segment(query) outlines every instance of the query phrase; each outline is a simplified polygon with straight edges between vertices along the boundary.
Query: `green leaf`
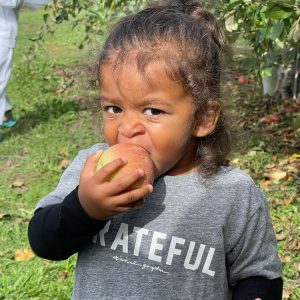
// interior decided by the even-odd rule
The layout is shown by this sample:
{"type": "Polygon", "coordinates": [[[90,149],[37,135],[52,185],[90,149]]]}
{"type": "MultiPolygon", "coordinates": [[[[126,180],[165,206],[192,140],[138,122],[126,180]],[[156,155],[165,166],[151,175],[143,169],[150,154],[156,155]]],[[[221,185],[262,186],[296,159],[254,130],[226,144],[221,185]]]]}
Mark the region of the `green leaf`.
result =
{"type": "Polygon", "coordinates": [[[273,67],[264,67],[266,68],[262,68],[260,71],[260,74],[262,78],[265,77],[271,77],[272,75],[273,67]]]}
{"type": "Polygon", "coordinates": [[[269,4],[273,4],[278,5],[285,7],[292,8],[295,4],[295,0],[269,0],[269,4]]]}
{"type": "Polygon", "coordinates": [[[285,19],[291,16],[293,12],[293,10],[289,9],[284,9],[281,7],[279,7],[275,6],[265,12],[266,15],[271,19],[280,20],[285,19]]]}
{"type": "Polygon", "coordinates": [[[256,61],[254,56],[249,56],[251,57],[248,57],[243,61],[241,65],[241,69],[245,71],[253,70],[254,69],[256,65],[256,61]]]}
{"type": "Polygon", "coordinates": [[[300,127],[300,117],[296,118],[293,120],[293,122],[292,126],[293,130],[298,130],[300,127]]]}
{"type": "Polygon", "coordinates": [[[300,41],[300,17],[298,20],[294,21],[294,23],[292,25],[288,36],[289,40],[291,40],[297,43],[298,42],[300,41]]]}
{"type": "Polygon", "coordinates": [[[284,23],[281,19],[281,21],[279,21],[274,25],[276,26],[271,27],[269,34],[268,38],[269,37],[272,40],[277,40],[275,39],[279,38],[283,31],[284,27],[284,23]]]}
{"type": "Polygon", "coordinates": [[[225,21],[225,27],[227,31],[231,32],[238,29],[238,25],[236,21],[235,23],[234,13],[231,13],[225,21]]]}

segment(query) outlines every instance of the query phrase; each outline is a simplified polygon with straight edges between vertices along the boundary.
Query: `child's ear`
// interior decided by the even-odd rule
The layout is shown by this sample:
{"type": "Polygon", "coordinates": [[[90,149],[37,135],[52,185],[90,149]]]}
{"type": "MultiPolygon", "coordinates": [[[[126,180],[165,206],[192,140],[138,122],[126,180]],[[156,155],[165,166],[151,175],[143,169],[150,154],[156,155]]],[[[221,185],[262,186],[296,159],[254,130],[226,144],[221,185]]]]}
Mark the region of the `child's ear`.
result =
{"type": "Polygon", "coordinates": [[[208,110],[207,115],[206,117],[199,119],[198,120],[194,129],[193,134],[194,137],[204,137],[209,135],[215,130],[220,114],[220,105],[219,101],[214,100],[210,101],[210,102],[212,109],[208,110]]]}

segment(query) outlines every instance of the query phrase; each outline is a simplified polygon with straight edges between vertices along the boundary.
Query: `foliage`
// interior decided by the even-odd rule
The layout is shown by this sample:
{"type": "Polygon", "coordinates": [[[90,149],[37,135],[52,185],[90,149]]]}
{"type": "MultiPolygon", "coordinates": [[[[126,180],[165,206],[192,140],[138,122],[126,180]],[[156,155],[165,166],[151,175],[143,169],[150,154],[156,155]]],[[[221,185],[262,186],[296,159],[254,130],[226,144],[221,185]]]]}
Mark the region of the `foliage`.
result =
{"type": "Polygon", "coordinates": [[[277,66],[282,63],[286,65],[294,61],[300,45],[300,0],[274,0],[262,1],[240,0],[220,0],[218,3],[218,9],[228,37],[232,42],[239,38],[242,38],[249,42],[253,49],[253,56],[247,59],[244,64],[250,66],[256,63],[256,69],[263,76],[271,76],[272,67],[277,66]]]}
{"type": "Polygon", "coordinates": [[[143,0],[52,0],[45,7],[45,12],[43,16],[45,23],[35,40],[40,41],[44,39],[45,32],[53,32],[51,24],[59,24],[65,21],[72,20],[73,28],[74,28],[80,25],[84,27],[85,35],[78,47],[82,48],[89,43],[106,32],[113,19],[126,15],[128,13],[133,11],[139,7],[143,0]]]}

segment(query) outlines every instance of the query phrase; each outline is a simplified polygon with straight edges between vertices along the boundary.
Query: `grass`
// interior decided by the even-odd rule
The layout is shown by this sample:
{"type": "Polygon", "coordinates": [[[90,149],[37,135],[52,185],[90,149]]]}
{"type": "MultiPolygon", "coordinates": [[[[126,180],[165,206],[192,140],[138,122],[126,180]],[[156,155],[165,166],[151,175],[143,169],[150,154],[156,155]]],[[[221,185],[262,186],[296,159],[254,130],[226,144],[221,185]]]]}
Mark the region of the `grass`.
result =
{"type": "MultiPolygon", "coordinates": [[[[53,189],[64,169],[80,149],[87,147],[103,139],[101,133],[101,117],[93,110],[96,91],[86,92],[82,80],[84,74],[82,58],[86,56],[85,50],[79,50],[76,45],[84,35],[80,29],[73,30],[70,23],[64,23],[59,26],[54,36],[48,36],[45,43],[35,60],[28,63],[25,56],[30,44],[29,40],[42,25],[42,10],[31,11],[27,10],[20,14],[20,34],[15,52],[13,75],[9,83],[8,93],[14,105],[14,113],[19,122],[15,127],[1,132],[5,139],[0,148],[0,299],[70,299],[76,255],[63,262],[52,262],[22,253],[20,261],[16,256],[19,250],[29,249],[27,238],[27,225],[37,201],[53,189]]],[[[280,256],[283,262],[285,286],[284,298],[293,300],[300,299],[299,274],[300,270],[299,217],[299,158],[295,154],[299,154],[299,149],[295,143],[299,138],[299,130],[292,130],[290,120],[299,115],[299,109],[281,123],[264,125],[258,122],[268,104],[269,99],[262,99],[255,82],[247,85],[239,85],[236,79],[238,67],[233,71],[228,72],[227,86],[231,91],[230,96],[234,101],[234,105],[242,111],[236,121],[243,130],[243,140],[249,140],[233,157],[233,163],[247,170],[268,196],[271,213],[278,240],[280,256]],[[287,176],[279,179],[273,177],[275,170],[285,171],[287,176]]],[[[274,103],[268,113],[280,111],[292,102],[274,103]]]]}

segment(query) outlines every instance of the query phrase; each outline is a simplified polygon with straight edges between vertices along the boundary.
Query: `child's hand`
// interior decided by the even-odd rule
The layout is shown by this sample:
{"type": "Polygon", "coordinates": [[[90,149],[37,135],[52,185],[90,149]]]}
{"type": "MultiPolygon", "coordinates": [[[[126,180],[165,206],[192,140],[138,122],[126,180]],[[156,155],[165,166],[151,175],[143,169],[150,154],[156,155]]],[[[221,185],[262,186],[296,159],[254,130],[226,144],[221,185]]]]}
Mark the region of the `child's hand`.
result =
{"type": "Polygon", "coordinates": [[[126,191],[126,189],[139,179],[144,176],[144,170],[137,170],[131,174],[115,180],[111,182],[108,181],[109,176],[115,171],[127,163],[126,161],[120,158],[109,163],[96,172],[96,165],[103,152],[99,152],[88,157],[88,158],[82,171],[79,184],[78,193],[79,200],[82,206],[89,216],[98,220],[104,220],[116,214],[123,213],[135,208],[140,207],[143,203],[143,197],[152,192],[153,188],[152,185],[145,185],[134,190],[126,191]]]}

